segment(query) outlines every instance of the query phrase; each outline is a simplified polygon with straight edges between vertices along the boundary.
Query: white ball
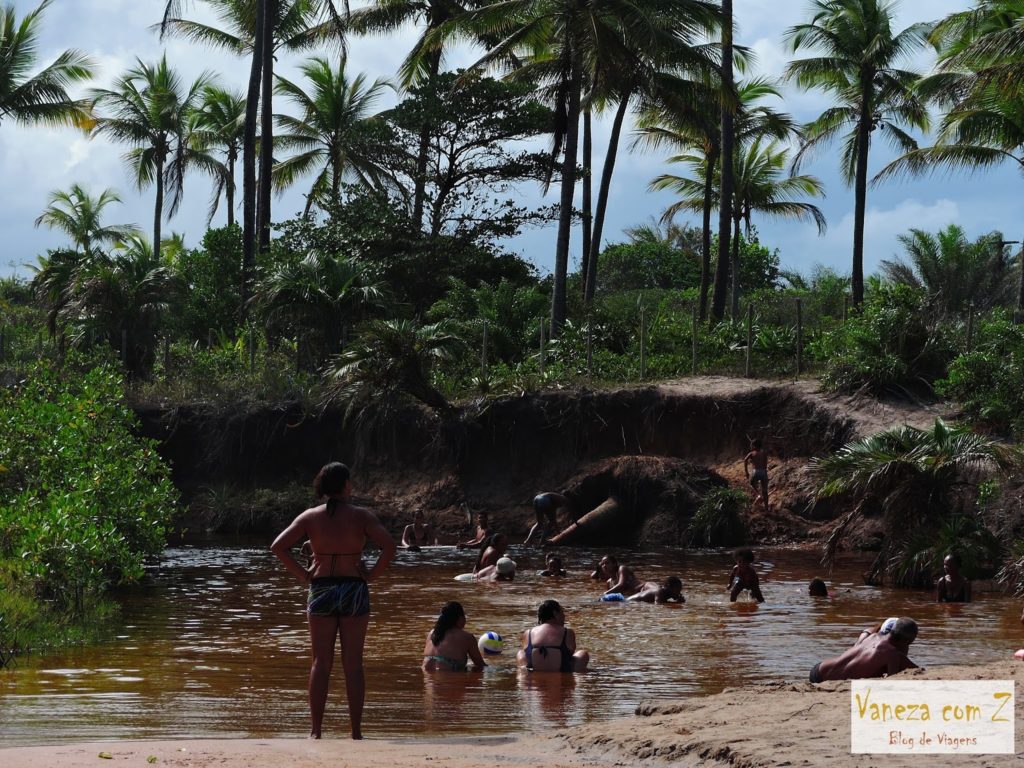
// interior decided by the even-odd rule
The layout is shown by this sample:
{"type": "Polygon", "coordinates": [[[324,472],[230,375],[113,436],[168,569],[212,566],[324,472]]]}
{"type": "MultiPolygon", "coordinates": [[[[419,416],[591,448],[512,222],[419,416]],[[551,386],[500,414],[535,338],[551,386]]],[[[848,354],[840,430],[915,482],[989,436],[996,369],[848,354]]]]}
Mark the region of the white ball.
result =
{"type": "Polygon", "coordinates": [[[503,652],[504,644],[502,637],[497,632],[489,631],[484,633],[479,637],[478,646],[482,653],[489,655],[498,655],[503,652]]]}

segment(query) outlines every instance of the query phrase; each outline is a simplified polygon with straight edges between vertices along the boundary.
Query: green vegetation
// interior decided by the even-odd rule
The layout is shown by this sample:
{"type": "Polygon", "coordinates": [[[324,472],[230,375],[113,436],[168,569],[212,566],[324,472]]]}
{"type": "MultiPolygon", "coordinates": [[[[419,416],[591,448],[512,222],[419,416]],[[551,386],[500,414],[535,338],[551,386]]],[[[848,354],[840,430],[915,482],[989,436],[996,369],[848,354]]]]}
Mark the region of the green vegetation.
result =
{"type": "Polygon", "coordinates": [[[61,371],[39,363],[19,385],[0,390],[0,418],[5,438],[0,448],[0,570],[3,624],[0,628],[0,653],[12,653],[44,642],[50,628],[106,610],[101,601],[106,586],[135,582],[142,576],[145,557],[159,553],[164,546],[166,529],[174,514],[177,497],[168,470],[156,452],[155,447],[132,436],[134,416],[125,404],[120,375],[110,366],[98,365],[77,376],[72,366],[61,371]]]}

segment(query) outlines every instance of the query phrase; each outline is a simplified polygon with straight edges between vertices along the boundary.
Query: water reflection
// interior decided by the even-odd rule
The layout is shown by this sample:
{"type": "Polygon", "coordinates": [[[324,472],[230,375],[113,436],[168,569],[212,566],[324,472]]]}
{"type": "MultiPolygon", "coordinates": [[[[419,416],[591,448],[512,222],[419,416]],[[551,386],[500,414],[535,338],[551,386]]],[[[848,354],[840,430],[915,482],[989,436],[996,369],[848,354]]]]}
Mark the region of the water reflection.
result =
{"type": "MultiPolygon", "coordinates": [[[[861,628],[893,615],[912,615],[922,629],[910,655],[922,665],[1006,660],[1019,643],[1018,607],[1003,595],[978,589],[972,604],[935,604],[927,593],[871,588],[858,583],[869,558],[848,558],[828,581],[835,598],[809,598],[806,583],[821,571],[813,554],[786,550],[760,551],[757,566],[767,602],[760,606],[746,599],[730,605],[726,583],[733,562],[728,553],[659,552],[619,553],[642,579],[658,581],[675,572],[683,576],[685,606],[598,603],[600,588],[586,577],[599,552],[565,552],[568,579],[541,579],[542,552],[513,547],[512,556],[521,567],[513,583],[455,583],[453,577],[471,567],[471,554],[444,547],[402,554],[372,591],[373,614],[366,654],[368,689],[365,723],[369,736],[439,736],[491,734],[546,729],[630,714],[641,701],[705,695],[748,682],[783,679],[803,680],[811,664],[852,644],[861,628]],[[420,669],[422,645],[442,603],[455,598],[464,604],[474,635],[494,630],[507,639],[506,650],[481,674],[424,674],[420,669]],[[549,597],[561,601],[581,647],[591,651],[593,671],[585,676],[533,675],[517,670],[514,654],[523,631],[535,623],[537,605],[549,597]]],[[[16,668],[0,672],[0,745],[122,738],[172,738],[180,736],[300,736],[309,728],[305,686],[309,660],[303,590],[262,547],[180,547],[167,550],[160,570],[124,600],[123,623],[109,642],[94,647],[70,649],[54,657],[20,659],[16,668]]],[[[348,733],[340,668],[333,681],[324,728],[330,737],[348,733]]]]}

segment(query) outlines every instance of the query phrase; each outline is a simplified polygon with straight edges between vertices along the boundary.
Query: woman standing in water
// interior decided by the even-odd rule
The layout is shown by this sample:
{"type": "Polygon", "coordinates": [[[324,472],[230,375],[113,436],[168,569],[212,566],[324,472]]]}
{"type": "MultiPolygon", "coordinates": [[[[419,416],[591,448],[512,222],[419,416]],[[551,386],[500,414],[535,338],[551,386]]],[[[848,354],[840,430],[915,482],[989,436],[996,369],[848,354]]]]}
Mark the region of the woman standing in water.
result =
{"type": "Polygon", "coordinates": [[[351,491],[350,474],[347,465],[335,462],[323,467],[314,480],[315,492],[325,503],[304,511],[273,542],[271,550],[291,573],[309,586],[307,610],[312,649],[312,665],[309,677],[309,703],[311,715],[311,738],[320,739],[336,640],[340,636],[352,738],[361,739],[361,722],[365,691],[363,652],[370,611],[368,584],[386,568],[395,555],[396,545],[386,530],[370,511],[350,505],[351,491]],[[312,551],[312,564],[308,570],[302,567],[291,552],[293,546],[308,537],[312,551]],[[382,550],[374,566],[368,570],[362,559],[362,551],[368,538],[382,550]]]}

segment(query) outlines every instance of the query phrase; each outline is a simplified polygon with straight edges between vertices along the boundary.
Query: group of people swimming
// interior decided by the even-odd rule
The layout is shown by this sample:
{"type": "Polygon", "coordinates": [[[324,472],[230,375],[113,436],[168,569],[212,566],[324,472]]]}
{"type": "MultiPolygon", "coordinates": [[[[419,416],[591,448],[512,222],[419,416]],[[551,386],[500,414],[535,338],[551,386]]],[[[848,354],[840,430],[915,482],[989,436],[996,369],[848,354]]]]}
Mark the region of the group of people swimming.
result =
{"type": "MultiPolygon", "coordinates": [[[[394,559],[398,546],[374,514],[351,503],[352,489],[349,468],[335,461],[322,467],[314,481],[314,491],[324,502],[301,513],[275,540],[270,549],[293,575],[308,586],[307,609],[312,655],[308,686],[312,738],[320,738],[336,643],[340,640],[352,739],[362,738],[361,725],[365,691],[363,653],[370,612],[369,586],[394,559]],[[368,540],[381,550],[371,567],[361,556],[368,540]],[[292,550],[301,544],[308,557],[302,565],[292,550]]],[[[894,618],[864,632],[853,647],[840,656],[820,662],[810,673],[812,682],[891,674],[915,666],[906,655],[918,632],[913,619],[894,618]]],[[[589,668],[589,652],[577,648],[575,632],[567,626],[564,610],[556,600],[545,600],[537,610],[537,624],[523,633],[517,660],[522,668],[542,672],[581,672],[589,668]]],[[[462,605],[455,601],[444,604],[424,646],[423,667],[426,671],[459,671],[486,666],[474,636],[465,631],[466,616],[462,605]]],[[[612,555],[604,555],[594,568],[590,578],[604,582],[603,599],[653,603],[684,603],[681,578],[671,575],[661,582],[643,581],[612,555]]],[[[455,543],[460,548],[479,548],[472,578],[480,580],[514,580],[517,565],[507,557],[508,537],[491,531],[486,512],[479,513],[473,537],[455,543]]],[[[746,590],[756,602],[764,601],[751,549],[739,549],[734,553],[735,565],[728,578],[731,602],[746,590]]],[[[569,502],[564,495],[546,491],[533,499],[537,519],[525,541],[551,542],[555,511],[569,502]]],[[[970,583],[959,574],[960,558],[952,552],[944,561],[945,574],[935,589],[939,601],[970,601],[970,583]]],[[[436,535],[419,511],[403,532],[402,547],[413,549],[435,543],[436,535]]],[[[555,578],[568,575],[559,556],[549,550],[541,576],[555,578]]],[[[810,594],[828,596],[827,586],[819,578],[809,588],[810,594]]],[[[761,500],[767,504],[767,478],[755,477],[764,484],[761,500]]],[[[764,457],[747,458],[757,469],[764,457]]]]}

